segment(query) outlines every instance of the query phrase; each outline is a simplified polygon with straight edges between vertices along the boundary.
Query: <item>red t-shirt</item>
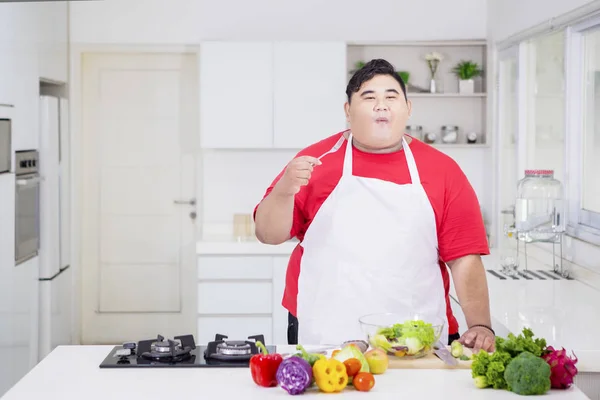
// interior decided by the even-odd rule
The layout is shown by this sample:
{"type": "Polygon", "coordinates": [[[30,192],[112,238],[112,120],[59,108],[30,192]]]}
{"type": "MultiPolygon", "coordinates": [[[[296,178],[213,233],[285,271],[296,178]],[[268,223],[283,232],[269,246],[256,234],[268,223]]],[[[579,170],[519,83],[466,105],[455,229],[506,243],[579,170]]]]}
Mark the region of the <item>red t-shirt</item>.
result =
{"type": "MultiPolygon", "coordinates": [[[[414,157],[424,189],[430,201],[435,214],[440,262],[440,270],[444,283],[450,334],[458,333],[458,324],[452,312],[448,293],[450,285],[448,269],[445,263],[454,259],[471,254],[488,255],[489,249],[484,224],[478,200],[472,187],[463,172],[455,161],[435,148],[413,138],[409,145],[414,157]]],[[[348,142],[346,140],[337,151],[324,156],[321,160],[322,164],[315,167],[308,185],[304,186],[295,197],[293,224],[290,235],[302,241],[305,233],[320,207],[336,186],[341,177],[345,150],[348,142]]],[[[372,154],[353,148],[353,174],[358,176],[385,180],[400,184],[411,184],[406,157],[402,151],[386,154],[372,154]]],[[[303,249],[299,244],[292,252],[287,268],[285,289],[282,304],[291,314],[296,315],[298,284],[303,249]]],[[[305,155],[318,157],[330,150],[340,138],[342,131],[310,146],[299,152],[297,156],[305,155]]],[[[283,174],[285,167],[274,180],[265,193],[266,197],[283,174]]]]}

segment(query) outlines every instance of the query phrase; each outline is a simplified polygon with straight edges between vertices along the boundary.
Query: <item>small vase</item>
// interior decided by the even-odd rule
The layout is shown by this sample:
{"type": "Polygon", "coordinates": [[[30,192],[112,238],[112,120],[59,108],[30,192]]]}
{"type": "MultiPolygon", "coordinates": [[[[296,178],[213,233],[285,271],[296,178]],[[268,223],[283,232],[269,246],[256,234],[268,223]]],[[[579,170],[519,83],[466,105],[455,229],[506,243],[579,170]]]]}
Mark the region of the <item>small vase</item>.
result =
{"type": "Polygon", "coordinates": [[[434,78],[430,79],[430,93],[436,93],[436,82],[434,78]]]}

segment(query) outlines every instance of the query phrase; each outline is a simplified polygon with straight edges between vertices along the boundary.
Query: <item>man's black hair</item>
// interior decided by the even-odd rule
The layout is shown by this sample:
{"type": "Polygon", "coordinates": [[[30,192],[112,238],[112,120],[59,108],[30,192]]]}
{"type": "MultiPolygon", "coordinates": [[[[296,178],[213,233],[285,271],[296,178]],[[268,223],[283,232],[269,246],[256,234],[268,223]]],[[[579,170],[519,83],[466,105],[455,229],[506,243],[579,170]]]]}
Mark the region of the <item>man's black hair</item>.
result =
{"type": "Polygon", "coordinates": [[[398,82],[407,101],[406,87],[404,82],[391,63],[383,59],[373,59],[364,65],[364,66],[354,73],[347,86],[346,91],[348,101],[350,104],[352,94],[358,92],[358,91],[363,83],[370,80],[378,75],[390,75],[398,82]]]}

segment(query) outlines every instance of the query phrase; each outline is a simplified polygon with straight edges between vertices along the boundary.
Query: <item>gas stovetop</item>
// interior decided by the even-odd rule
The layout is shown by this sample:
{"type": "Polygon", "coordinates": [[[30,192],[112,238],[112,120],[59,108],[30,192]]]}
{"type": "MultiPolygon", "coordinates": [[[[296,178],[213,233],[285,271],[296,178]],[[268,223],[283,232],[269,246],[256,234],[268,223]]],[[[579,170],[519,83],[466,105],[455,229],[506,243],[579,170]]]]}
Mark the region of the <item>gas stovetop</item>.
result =
{"type": "MultiPolygon", "coordinates": [[[[249,336],[247,340],[229,340],[226,335],[216,334],[214,340],[205,345],[196,346],[193,335],[176,336],[172,339],[166,339],[159,334],[156,339],[144,340],[137,342],[127,342],[120,346],[115,346],[99,366],[101,368],[152,368],[160,367],[165,368],[188,367],[248,367],[250,358],[259,352],[255,342],[259,341],[264,344],[264,335],[249,336]]],[[[276,352],[276,346],[266,346],[269,353],[276,352]]]]}

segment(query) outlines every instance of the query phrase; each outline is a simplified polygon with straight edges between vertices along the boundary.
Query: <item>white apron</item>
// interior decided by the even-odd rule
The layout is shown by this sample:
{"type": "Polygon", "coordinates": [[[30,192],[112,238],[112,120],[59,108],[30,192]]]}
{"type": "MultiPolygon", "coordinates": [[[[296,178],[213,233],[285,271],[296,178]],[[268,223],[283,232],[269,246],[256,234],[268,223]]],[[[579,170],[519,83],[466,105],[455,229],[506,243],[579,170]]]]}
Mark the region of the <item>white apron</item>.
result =
{"type": "Polygon", "coordinates": [[[347,340],[367,339],[359,324],[359,317],[366,314],[386,312],[399,313],[419,313],[438,316],[445,322],[440,342],[446,344],[449,339],[444,286],[438,261],[438,248],[435,215],[421,183],[412,152],[403,138],[403,144],[412,184],[401,185],[377,179],[354,176],[352,169],[352,137],[350,133],[345,153],[342,176],[338,184],[320,208],[308,229],[301,244],[303,248],[298,285],[297,316],[299,322],[298,343],[338,345],[347,340]]]}

